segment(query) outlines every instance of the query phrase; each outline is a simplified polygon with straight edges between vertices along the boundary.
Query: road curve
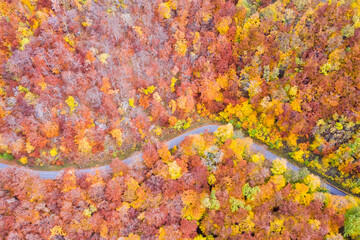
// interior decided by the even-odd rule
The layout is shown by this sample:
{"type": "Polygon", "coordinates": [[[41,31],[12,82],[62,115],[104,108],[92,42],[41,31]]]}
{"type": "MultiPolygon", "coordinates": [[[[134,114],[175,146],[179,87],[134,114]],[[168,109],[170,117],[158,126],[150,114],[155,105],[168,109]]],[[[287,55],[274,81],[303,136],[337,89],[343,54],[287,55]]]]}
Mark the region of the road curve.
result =
{"type": "MultiPolygon", "coordinates": [[[[190,135],[203,133],[204,131],[212,132],[216,131],[219,126],[217,125],[207,125],[190,131],[183,134],[170,140],[165,143],[168,147],[170,149],[179,144],[183,141],[185,137],[190,135]]],[[[269,151],[265,146],[254,143],[249,148],[255,153],[259,153],[263,154],[266,159],[272,161],[280,157],[269,151]]],[[[24,167],[20,167],[28,171],[30,171],[44,179],[54,179],[64,170],[58,171],[42,171],[32,170],[24,167]]],[[[142,162],[142,152],[136,153],[129,157],[123,160],[126,164],[131,165],[142,162]]],[[[77,172],[84,173],[95,173],[96,170],[105,171],[110,171],[110,165],[106,165],[100,167],[85,169],[78,169],[77,172]]],[[[334,187],[327,183],[323,182],[324,186],[329,190],[329,192],[335,195],[346,196],[346,193],[334,187]]],[[[287,162],[287,167],[297,172],[300,168],[296,166],[288,161],[287,162]]],[[[0,169],[10,167],[10,165],[0,163],[0,169]]],[[[245,136],[241,135],[238,137],[242,138],[245,136]]]]}

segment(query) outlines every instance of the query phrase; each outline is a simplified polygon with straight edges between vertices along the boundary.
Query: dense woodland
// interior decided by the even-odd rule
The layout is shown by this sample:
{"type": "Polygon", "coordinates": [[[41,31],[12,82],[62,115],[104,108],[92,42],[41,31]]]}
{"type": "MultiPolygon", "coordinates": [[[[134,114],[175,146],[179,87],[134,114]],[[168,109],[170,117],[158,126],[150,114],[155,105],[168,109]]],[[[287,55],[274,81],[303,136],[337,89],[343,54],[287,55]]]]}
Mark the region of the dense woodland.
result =
{"type": "Polygon", "coordinates": [[[148,143],[144,151],[144,163],[131,168],[116,158],[112,163],[110,173],[99,172],[95,174],[80,174],[72,169],[67,170],[57,180],[43,180],[18,169],[3,170],[0,176],[0,231],[5,239],[120,239],[136,240],[141,239],[194,239],[198,240],[213,239],[317,239],[340,240],[344,235],[357,239],[360,235],[359,229],[360,215],[359,199],[350,196],[342,197],[329,194],[321,186],[320,179],[304,169],[296,173],[287,170],[285,160],[279,159],[269,163],[262,155],[253,153],[248,149],[252,139],[242,139],[232,138],[232,125],[219,128],[214,134],[192,135],[186,138],[177,148],[170,151],[160,142],[148,143]]]}
{"type": "MultiPolygon", "coordinates": [[[[0,233],[8,239],[42,239],[51,236],[55,239],[109,239],[121,236],[131,239],[149,239],[157,236],[164,239],[196,238],[240,239],[303,239],[306,235],[313,239],[343,239],[345,218],[359,227],[360,211],[352,198],[335,197],[318,189],[318,178],[309,174],[274,173],[270,164],[257,155],[240,151],[241,140],[216,139],[210,134],[189,138],[171,154],[159,145],[158,138],[190,128],[200,122],[230,123],[274,149],[284,152],[301,166],[356,195],[360,195],[360,23],[360,0],[262,0],[170,0],[166,2],[156,0],[0,0],[0,158],[3,162],[36,167],[79,165],[113,160],[113,172],[94,175],[75,175],[74,171],[67,171],[58,180],[42,180],[16,168],[0,171],[0,233]],[[141,148],[145,151],[145,165],[132,168],[124,166],[119,159],[125,154],[141,148]],[[209,155],[218,160],[209,164],[209,155]]],[[[347,227],[348,237],[360,237],[360,230],[347,227]]]]}
{"type": "Polygon", "coordinates": [[[360,2],[351,0],[335,1],[286,0],[282,1],[209,1],[201,0],[185,1],[61,0],[16,0],[1,0],[0,91],[0,150],[2,158],[33,166],[73,164],[82,164],[118,156],[130,149],[135,149],[147,139],[156,138],[168,131],[185,129],[201,118],[232,123],[273,148],[288,152],[292,158],[356,194],[360,194],[359,125],[359,64],[360,2]]]}

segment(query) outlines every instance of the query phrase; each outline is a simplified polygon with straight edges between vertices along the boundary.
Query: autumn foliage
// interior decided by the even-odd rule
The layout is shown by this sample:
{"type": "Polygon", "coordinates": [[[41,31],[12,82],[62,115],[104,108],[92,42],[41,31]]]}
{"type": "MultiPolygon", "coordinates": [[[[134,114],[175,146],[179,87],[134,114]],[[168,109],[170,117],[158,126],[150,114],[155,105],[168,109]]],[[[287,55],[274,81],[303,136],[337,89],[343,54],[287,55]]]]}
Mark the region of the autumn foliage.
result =
{"type": "Polygon", "coordinates": [[[315,174],[354,194],[360,195],[360,29],[360,2],[356,0],[329,1],[317,0],[183,0],[61,0],[1,0],[0,6],[0,160],[8,163],[12,162],[37,168],[64,165],[84,166],[113,161],[111,174],[93,176],[69,174],[55,181],[42,181],[16,170],[3,175],[0,195],[3,200],[0,229],[10,238],[45,238],[68,235],[70,239],[85,238],[109,238],[121,236],[136,239],[156,235],[163,239],[203,237],[198,233],[232,239],[288,238],[297,239],[310,235],[315,239],[325,238],[336,239],[344,220],[344,208],[340,212],[328,204],[330,196],[321,192],[316,195],[318,183],[315,174]],[[243,141],[229,139],[230,126],[245,130],[250,137],[260,140],[271,148],[283,151],[299,164],[310,169],[314,175],[291,182],[282,160],[276,161],[272,167],[261,155],[247,156],[243,141]],[[214,135],[194,136],[185,140],[177,151],[171,152],[156,140],[186,130],[199,121],[215,121],[231,125],[214,135]],[[131,169],[120,161],[122,157],[143,147],[144,165],[131,169]],[[39,196],[31,192],[29,182],[38,187],[39,196]],[[45,224],[37,233],[33,229],[45,224]],[[325,218],[315,218],[320,212],[325,218]],[[275,202],[282,202],[283,209],[275,202]]]}
{"type": "Polygon", "coordinates": [[[104,239],[211,239],[340,239],[344,235],[356,237],[360,233],[357,224],[359,199],[350,196],[342,197],[329,194],[320,184],[319,178],[302,170],[296,174],[286,169],[286,162],[278,160],[271,163],[262,156],[250,153],[249,147],[251,139],[232,139],[232,134],[223,135],[225,129],[220,129],[214,134],[192,135],[188,137],[172,152],[150,144],[145,147],[145,152],[157,153],[157,159],[144,158],[147,162],[130,167],[115,158],[109,172],[80,173],[70,168],[55,180],[43,180],[23,170],[13,168],[0,171],[0,232],[5,239],[83,239],[87,238],[104,239]]]}

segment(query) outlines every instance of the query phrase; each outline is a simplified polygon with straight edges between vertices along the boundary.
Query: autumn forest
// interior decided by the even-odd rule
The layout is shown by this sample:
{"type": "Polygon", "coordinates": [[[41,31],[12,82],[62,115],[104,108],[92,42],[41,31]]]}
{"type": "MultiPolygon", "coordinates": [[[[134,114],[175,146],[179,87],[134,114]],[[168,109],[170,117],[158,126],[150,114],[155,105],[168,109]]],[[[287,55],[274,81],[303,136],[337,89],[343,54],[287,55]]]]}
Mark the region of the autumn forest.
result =
{"type": "Polygon", "coordinates": [[[360,0],[31,0],[0,0],[0,165],[0,234],[0,240],[120,239],[125,240],[155,239],[172,240],[184,239],[207,240],[220,239],[349,240],[360,239],[360,0]],[[211,124],[219,126],[214,130],[189,135],[170,148],[165,142],[185,133],[211,124]],[[279,157],[274,160],[250,147],[255,144],[264,146],[279,157]],[[53,179],[43,179],[34,171],[60,171],[53,179]],[[141,151],[142,161],[132,164],[122,161],[141,151]],[[106,165],[106,171],[96,169],[92,172],[79,171],[106,165]],[[344,196],[334,194],[327,186],[338,189],[344,196]],[[289,164],[299,167],[296,172],[289,164]]]}

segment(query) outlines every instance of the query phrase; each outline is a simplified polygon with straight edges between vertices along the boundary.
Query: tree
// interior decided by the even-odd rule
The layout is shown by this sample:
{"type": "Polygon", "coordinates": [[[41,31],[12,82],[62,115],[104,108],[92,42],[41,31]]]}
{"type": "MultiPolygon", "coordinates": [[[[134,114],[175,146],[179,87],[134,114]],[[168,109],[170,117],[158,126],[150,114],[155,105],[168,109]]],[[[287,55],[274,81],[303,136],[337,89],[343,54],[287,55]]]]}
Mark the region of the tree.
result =
{"type": "Polygon", "coordinates": [[[145,145],[143,149],[143,155],[142,157],[145,164],[148,168],[152,168],[155,162],[159,160],[159,155],[157,151],[156,145],[154,144],[149,143],[145,145]]]}
{"type": "Polygon", "coordinates": [[[360,237],[360,207],[355,207],[348,210],[345,215],[345,236],[348,236],[354,238],[354,239],[360,237]]]}
{"type": "Polygon", "coordinates": [[[231,138],[233,134],[233,126],[230,122],[229,124],[222,126],[219,127],[214,133],[215,136],[222,142],[223,142],[227,139],[231,138]]]}

